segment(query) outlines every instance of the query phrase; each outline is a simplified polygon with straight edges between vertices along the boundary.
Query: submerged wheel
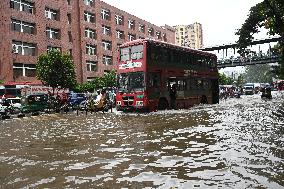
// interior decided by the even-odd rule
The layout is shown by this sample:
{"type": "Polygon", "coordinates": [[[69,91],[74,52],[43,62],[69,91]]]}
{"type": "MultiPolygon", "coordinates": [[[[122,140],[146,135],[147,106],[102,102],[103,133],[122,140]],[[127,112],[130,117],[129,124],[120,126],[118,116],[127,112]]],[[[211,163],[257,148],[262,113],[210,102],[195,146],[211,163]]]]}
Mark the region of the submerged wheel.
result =
{"type": "Polygon", "coordinates": [[[204,94],[201,98],[201,99],[200,103],[203,104],[208,104],[208,101],[206,96],[204,94]]]}
{"type": "Polygon", "coordinates": [[[164,110],[168,108],[169,106],[168,102],[165,98],[161,98],[159,101],[158,106],[158,110],[164,110]]]}

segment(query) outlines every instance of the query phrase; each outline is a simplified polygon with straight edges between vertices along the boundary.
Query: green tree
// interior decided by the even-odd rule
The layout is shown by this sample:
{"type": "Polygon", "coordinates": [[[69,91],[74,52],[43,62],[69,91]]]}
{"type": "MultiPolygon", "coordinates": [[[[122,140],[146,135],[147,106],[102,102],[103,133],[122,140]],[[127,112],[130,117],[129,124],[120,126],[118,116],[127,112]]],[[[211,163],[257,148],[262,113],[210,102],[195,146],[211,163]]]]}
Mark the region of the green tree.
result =
{"type": "Polygon", "coordinates": [[[104,74],[104,76],[102,78],[103,82],[102,82],[104,85],[104,87],[116,87],[116,72],[117,71],[113,70],[108,73],[104,74]]]}
{"type": "Polygon", "coordinates": [[[265,64],[261,65],[250,65],[246,66],[246,68],[245,72],[244,77],[247,82],[254,83],[268,83],[272,82],[272,78],[276,76],[275,75],[271,70],[272,70],[271,66],[267,65],[268,64],[265,64]]]}
{"type": "Polygon", "coordinates": [[[260,28],[264,28],[268,29],[268,33],[271,35],[280,35],[281,38],[279,42],[279,49],[281,56],[281,64],[279,73],[283,76],[284,74],[284,17],[284,0],[263,0],[263,2],[259,3],[252,7],[251,6],[250,12],[247,18],[242,26],[236,33],[239,37],[238,42],[237,40],[239,51],[241,54],[245,52],[246,47],[250,45],[253,39],[254,39],[253,34],[260,32],[260,28]]]}
{"type": "Polygon", "coordinates": [[[219,73],[219,84],[222,85],[229,85],[233,84],[233,79],[227,76],[223,73],[219,73]]]}
{"type": "Polygon", "coordinates": [[[101,77],[98,77],[94,79],[83,84],[78,84],[76,87],[76,91],[81,92],[89,91],[91,92],[95,90],[96,89],[100,89],[110,87],[115,87],[116,85],[116,71],[114,70],[110,71],[112,72],[106,73],[101,77]]]}
{"type": "Polygon", "coordinates": [[[52,50],[47,53],[42,54],[38,57],[38,61],[36,67],[37,78],[42,81],[44,85],[52,87],[54,92],[54,89],[59,87],[64,88],[73,88],[76,84],[76,76],[73,62],[71,56],[68,54],[62,54],[60,51],[56,50],[52,50]]]}
{"type": "Polygon", "coordinates": [[[236,86],[238,86],[238,87],[243,85],[245,82],[244,74],[240,74],[237,79],[236,82],[236,86]]]}

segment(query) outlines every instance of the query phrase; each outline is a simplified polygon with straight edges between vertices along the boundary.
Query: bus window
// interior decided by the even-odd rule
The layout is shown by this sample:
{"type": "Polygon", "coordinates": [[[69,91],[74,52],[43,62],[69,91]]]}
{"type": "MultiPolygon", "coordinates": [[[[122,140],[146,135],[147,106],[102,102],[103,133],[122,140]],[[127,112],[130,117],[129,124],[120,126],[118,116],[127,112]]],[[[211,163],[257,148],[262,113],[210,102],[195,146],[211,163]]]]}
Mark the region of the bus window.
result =
{"type": "Polygon", "coordinates": [[[126,48],[122,48],[120,51],[120,60],[122,61],[126,61],[130,60],[130,48],[128,47],[126,48]]]}
{"type": "Polygon", "coordinates": [[[11,96],[20,96],[21,92],[22,91],[18,88],[6,88],[6,95],[11,96]]]}
{"type": "Polygon", "coordinates": [[[132,46],[131,49],[131,59],[142,59],[143,57],[143,45],[138,45],[136,46],[132,46]]]}
{"type": "Polygon", "coordinates": [[[180,91],[185,91],[186,89],[186,81],[184,80],[178,80],[177,83],[177,90],[180,91]]]}
{"type": "Polygon", "coordinates": [[[134,72],[136,73],[131,73],[129,79],[129,81],[131,89],[139,89],[144,88],[145,84],[144,86],[144,73],[142,72],[134,72]]]}
{"type": "Polygon", "coordinates": [[[162,47],[160,54],[161,54],[161,61],[160,59],[161,63],[165,64],[167,61],[167,55],[168,57],[167,49],[163,49],[162,47]]]}
{"type": "Polygon", "coordinates": [[[193,79],[192,86],[194,90],[197,90],[198,88],[198,79],[194,78],[193,79]]]}
{"type": "Polygon", "coordinates": [[[198,79],[197,82],[197,88],[199,89],[203,89],[203,81],[200,79],[198,79]]]}
{"type": "Polygon", "coordinates": [[[215,67],[214,62],[214,58],[210,57],[209,60],[209,64],[210,68],[214,68],[215,67]]]}
{"type": "Polygon", "coordinates": [[[148,83],[149,87],[159,88],[160,86],[160,74],[158,73],[149,73],[148,78],[148,83]]]}
{"type": "Polygon", "coordinates": [[[1,97],[0,95],[1,98],[5,93],[5,89],[0,89],[0,93],[1,97]]]}
{"type": "Polygon", "coordinates": [[[204,89],[211,89],[211,87],[208,80],[204,80],[203,85],[204,89]]]}
{"type": "Polygon", "coordinates": [[[118,75],[118,90],[121,92],[141,91],[144,91],[145,84],[144,73],[142,72],[131,72],[127,73],[122,73],[118,75]]]}

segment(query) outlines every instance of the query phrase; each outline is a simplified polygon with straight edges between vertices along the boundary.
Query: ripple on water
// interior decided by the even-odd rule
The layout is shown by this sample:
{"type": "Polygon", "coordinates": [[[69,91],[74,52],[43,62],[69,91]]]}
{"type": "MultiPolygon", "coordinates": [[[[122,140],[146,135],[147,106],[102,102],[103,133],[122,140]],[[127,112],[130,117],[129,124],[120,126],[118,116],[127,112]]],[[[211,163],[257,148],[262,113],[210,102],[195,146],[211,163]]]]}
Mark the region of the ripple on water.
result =
{"type": "Polygon", "coordinates": [[[264,101],[257,95],[243,96],[239,99],[228,99],[216,105],[198,105],[188,110],[169,110],[154,112],[148,114],[126,113],[119,112],[107,113],[81,114],[77,117],[75,113],[63,114],[45,115],[22,119],[14,119],[0,122],[0,188],[142,188],[278,188],[283,188],[284,184],[283,176],[284,158],[284,124],[283,93],[274,93],[272,101],[264,101]]]}

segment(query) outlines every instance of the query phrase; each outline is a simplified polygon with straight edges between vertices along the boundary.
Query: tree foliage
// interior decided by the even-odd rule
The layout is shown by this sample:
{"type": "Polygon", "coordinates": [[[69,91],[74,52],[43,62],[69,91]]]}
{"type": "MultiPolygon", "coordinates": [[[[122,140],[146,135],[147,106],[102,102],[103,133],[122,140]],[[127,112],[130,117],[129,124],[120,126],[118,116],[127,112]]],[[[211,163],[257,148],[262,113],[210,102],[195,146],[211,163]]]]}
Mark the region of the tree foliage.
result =
{"type": "Polygon", "coordinates": [[[243,85],[246,81],[244,77],[244,74],[240,74],[237,78],[235,82],[236,86],[238,86],[238,87],[243,85]]]}
{"type": "Polygon", "coordinates": [[[271,68],[271,66],[264,64],[262,65],[250,65],[246,66],[246,68],[244,76],[245,80],[250,83],[270,83],[273,81],[273,77],[275,77],[275,73],[272,73],[271,68]]]}
{"type": "Polygon", "coordinates": [[[116,74],[115,70],[113,70],[110,72],[105,74],[101,77],[98,77],[91,81],[89,81],[83,84],[78,84],[76,87],[76,91],[79,92],[87,92],[85,91],[93,92],[95,89],[99,89],[111,87],[116,87],[116,74]]]}
{"type": "Polygon", "coordinates": [[[250,45],[253,39],[254,39],[253,34],[260,32],[260,28],[264,28],[268,29],[268,33],[271,35],[280,35],[281,38],[279,42],[279,51],[281,55],[282,59],[281,64],[281,69],[280,73],[284,75],[284,18],[284,0],[263,0],[263,2],[259,3],[252,7],[251,6],[250,12],[247,18],[242,26],[236,33],[239,37],[238,41],[237,41],[240,54],[244,53],[246,47],[250,45]]]}
{"type": "Polygon", "coordinates": [[[219,73],[219,84],[222,85],[229,85],[233,84],[233,79],[227,76],[223,73],[219,73]]]}
{"type": "Polygon", "coordinates": [[[59,51],[57,50],[52,50],[47,53],[42,54],[38,57],[38,61],[36,67],[37,78],[42,81],[44,85],[52,87],[54,89],[59,87],[64,88],[73,88],[76,84],[76,76],[73,62],[71,56],[68,54],[63,54],[59,51]]]}

